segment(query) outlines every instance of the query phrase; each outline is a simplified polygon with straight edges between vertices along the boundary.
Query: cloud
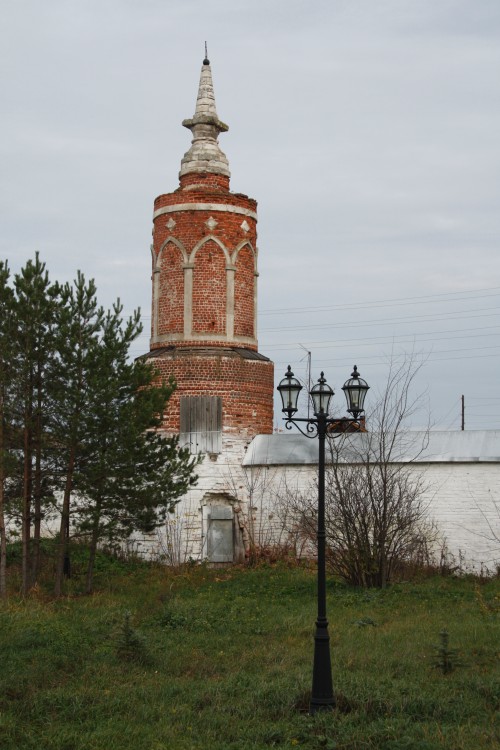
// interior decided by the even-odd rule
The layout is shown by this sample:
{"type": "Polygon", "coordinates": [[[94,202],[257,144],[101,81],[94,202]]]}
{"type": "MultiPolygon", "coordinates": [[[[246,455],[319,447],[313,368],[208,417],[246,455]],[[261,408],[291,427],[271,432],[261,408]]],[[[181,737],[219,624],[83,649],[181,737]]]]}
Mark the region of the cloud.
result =
{"type": "Polygon", "coordinates": [[[289,321],[302,320],[300,343],[315,350],[314,359],[340,373],[348,372],[358,340],[365,377],[380,380],[391,341],[420,341],[432,356],[420,376],[422,386],[430,386],[436,420],[450,411],[454,397],[492,386],[487,372],[498,368],[499,316],[475,317],[472,301],[447,302],[454,324],[439,318],[439,295],[493,287],[500,276],[499,234],[500,169],[500,6],[496,0],[376,0],[273,0],[217,0],[208,4],[199,0],[91,0],[81,3],[58,0],[4,0],[0,34],[1,98],[4,114],[0,122],[0,252],[17,269],[39,249],[53,277],[72,278],[78,268],[96,279],[103,304],[109,305],[120,295],[128,312],[139,306],[149,315],[151,216],[155,196],[176,189],[181,156],[189,148],[189,135],[180,122],[193,114],[200,66],[207,39],[220,117],[231,126],[220,142],[230,161],[233,189],[254,196],[259,202],[259,310],[297,310],[273,316],[280,333],[266,330],[269,318],[261,314],[261,348],[278,362],[300,360],[299,329],[286,331],[289,321]],[[414,298],[413,319],[403,320],[408,307],[394,305],[388,322],[378,323],[372,301],[414,298]],[[436,337],[435,348],[446,349],[441,337],[465,337],[447,348],[464,349],[438,361],[432,341],[422,341],[430,329],[436,337]],[[303,310],[362,302],[364,310],[303,310]],[[344,343],[329,347],[323,343],[340,339],[344,343]]]}

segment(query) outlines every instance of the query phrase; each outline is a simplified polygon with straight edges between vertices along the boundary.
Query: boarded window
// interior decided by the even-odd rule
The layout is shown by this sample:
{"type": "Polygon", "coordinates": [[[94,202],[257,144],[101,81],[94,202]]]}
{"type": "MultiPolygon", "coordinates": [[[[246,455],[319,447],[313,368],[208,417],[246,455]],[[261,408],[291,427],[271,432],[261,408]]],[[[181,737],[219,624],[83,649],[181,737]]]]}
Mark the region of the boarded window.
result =
{"type": "Polygon", "coordinates": [[[220,453],[222,448],[222,398],[215,396],[181,396],[180,401],[180,444],[189,448],[191,453],[220,453]]]}
{"type": "Polygon", "coordinates": [[[208,561],[214,563],[220,563],[233,562],[233,512],[231,507],[223,506],[212,506],[209,511],[208,522],[207,545],[208,561]]]}

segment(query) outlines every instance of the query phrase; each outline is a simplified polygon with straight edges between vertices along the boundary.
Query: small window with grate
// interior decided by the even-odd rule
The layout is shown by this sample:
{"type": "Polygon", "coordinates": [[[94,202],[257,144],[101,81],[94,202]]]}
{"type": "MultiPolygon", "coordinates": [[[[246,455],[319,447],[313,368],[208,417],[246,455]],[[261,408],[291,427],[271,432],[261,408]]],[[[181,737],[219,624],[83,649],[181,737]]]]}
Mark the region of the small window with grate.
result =
{"type": "Polygon", "coordinates": [[[189,447],[191,453],[195,454],[202,453],[216,454],[221,452],[222,448],[222,398],[217,396],[180,396],[180,446],[189,447]]]}

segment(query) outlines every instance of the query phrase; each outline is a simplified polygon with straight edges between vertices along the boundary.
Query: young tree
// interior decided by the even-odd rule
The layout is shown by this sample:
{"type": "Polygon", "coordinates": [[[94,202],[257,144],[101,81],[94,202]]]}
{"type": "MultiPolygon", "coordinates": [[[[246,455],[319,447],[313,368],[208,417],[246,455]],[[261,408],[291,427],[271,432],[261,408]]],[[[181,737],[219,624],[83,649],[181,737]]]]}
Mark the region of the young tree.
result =
{"type": "Polygon", "coordinates": [[[79,271],[73,285],[67,284],[61,289],[61,303],[58,308],[57,333],[55,341],[56,355],[52,363],[51,394],[54,405],[51,422],[51,444],[55,462],[55,480],[63,495],[60,521],[59,542],[55,581],[55,596],[62,594],[63,577],[70,574],[70,563],[68,547],[70,524],[70,505],[75,479],[83,453],[86,427],[86,418],[91,406],[91,395],[89,385],[89,373],[95,358],[94,351],[99,344],[99,336],[105,312],[98,305],[94,280],[87,283],[83,274],[79,271]]]}
{"type": "Polygon", "coordinates": [[[276,512],[276,499],[282,496],[285,490],[285,479],[277,468],[248,465],[244,468],[242,473],[233,471],[231,465],[228,465],[226,471],[227,491],[236,500],[235,507],[247,504],[247,513],[238,512],[238,525],[241,531],[245,554],[251,564],[255,564],[262,559],[278,559],[300,554],[295,544],[296,540],[291,532],[288,515],[276,512]]]}
{"type": "Polygon", "coordinates": [[[176,438],[162,437],[157,431],[161,424],[161,417],[175,384],[156,384],[157,373],[143,361],[129,362],[129,346],[142,330],[139,311],[124,324],[121,318],[122,307],[119,302],[107,314],[97,305],[95,284],[79,272],[73,286],[51,284],[45,266],[36,254],[15,278],[11,289],[7,263],[0,263],[0,596],[5,592],[6,529],[5,512],[6,487],[12,496],[11,517],[20,520],[22,540],[22,589],[25,594],[37,579],[42,521],[47,510],[57,508],[55,492],[62,493],[59,549],[55,585],[56,595],[61,593],[64,573],[69,567],[68,542],[72,498],[78,498],[78,526],[90,536],[90,555],[87,580],[88,590],[92,589],[93,568],[97,544],[102,540],[117,542],[127,537],[135,530],[152,531],[196,479],[193,473],[197,460],[179,448],[176,438]]]}
{"type": "Polygon", "coordinates": [[[122,326],[121,306],[118,302],[104,319],[99,343],[92,351],[88,380],[90,404],[85,429],[85,442],[81,469],[75,479],[80,501],[77,516],[78,530],[90,536],[90,550],[87,574],[87,592],[93,588],[93,570],[98,542],[105,540],[109,543],[116,543],[129,537],[134,530],[152,531],[160,522],[164,515],[196,480],[193,474],[197,459],[190,456],[187,450],[179,450],[176,438],[165,438],[155,432],[160,425],[163,412],[174,387],[173,383],[154,386],[156,374],[152,367],[141,360],[128,362],[129,346],[142,330],[138,311],[122,326]]]}
{"type": "Polygon", "coordinates": [[[13,401],[13,385],[15,381],[16,373],[13,343],[16,339],[16,327],[14,311],[14,293],[9,284],[10,271],[7,263],[0,261],[0,597],[5,598],[7,593],[6,582],[6,557],[7,547],[5,506],[7,493],[7,481],[11,479],[17,468],[17,462],[14,450],[13,401]]]}
{"type": "Polygon", "coordinates": [[[45,461],[46,455],[47,420],[50,409],[48,401],[48,385],[52,359],[54,355],[54,334],[59,287],[50,283],[45,264],[41,262],[37,252],[34,262],[30,260],[14,279],[15,295],[15,314],[17,326],[16,351],[18,366],[16,381],[16,399],[18,406],[17,418],[23,439],[22,522],[22,588],[24,595],[35,582],[38,574],[41,527],[44,505],[54,501],[45,461]],[[33,544],[31,544],[31,532],[33,520],[33,544]]]}
{"type": "MultiPolygon", "coordinates": [[[[413,396],[414,382],[419,369],[410,355],[401,365],[391,363],[383,393],[369,414],[366,432],[332,434],[329,439],[330,459],[326,474],[326,508],[327,558],[330,569],[350,584],[366,587],[386,587],[398,564],[413,558],[418,551],[430,541],[431,528],[426,516],[425,494],[427,487],[423,473],[415,464],[428,443],[428,428],[421,433],[411,432],[408,428],[409,419],[421,405],[422,396],[413,396]]],[[[316,501],[313,493],[293,503],[303,532],[314,543],[316,531],[316,501]]]]}

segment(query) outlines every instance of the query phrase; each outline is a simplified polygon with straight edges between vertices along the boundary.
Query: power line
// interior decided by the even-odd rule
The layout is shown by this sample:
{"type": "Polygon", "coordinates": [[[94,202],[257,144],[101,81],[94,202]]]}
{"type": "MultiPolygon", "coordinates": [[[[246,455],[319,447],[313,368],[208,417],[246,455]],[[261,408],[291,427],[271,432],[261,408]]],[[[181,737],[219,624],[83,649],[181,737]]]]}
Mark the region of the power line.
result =
{"type": "MultiPolygon", "coordinates": [[[[441,361],[457,361],[490,358],[498,358],[499,354],[477,354],[479,355],[452,357],[434,357],[430,356],[425,360],[424,364],[429,364],[441,361]]],[[[358,357],[358,365],[364,367],[366,363],[369,367],[382,366],[387,366],[388,362],[388,359],[378,362],[374,362],[368,357],[358,357]]],[[[276,361],[275,359],[274,364],[276,365],[285,366],[289,363],[288,360],[276,361]]],[[[335,360],[331,360],[330,366],[334,368],[338,368],[345,367],[342,365],[336,365],[335,360]]],[[[398,361],[398,357],[392,359],[396,364],[398,361]]]]}
{"type": "MultiPolygon", "coordinates": [[[[469,352],[474,351],[474,352],[487,350],[500,349],[500,345],[492,345],[494,346],[478,347],[471,349],[470,347],[466,348],[452,349],[446,349],[435,351],[431,349],[427,351],[419,351],[417,355],[424,357],[431,357],[433,353],[440,354],[446,354],[462,352],[469,352]]],[[[365,359],[369,360],[370,356],[365,359]]]]}
{"type": "Polygon", "coordinates": [[[431,301],[437,303],[461,301],[466,301],[474,299],[479,299],[498,296],[500,293],[500,287],[493,287],[477,290],[445,293],[441,293],[434,295],[425,295],[414,297],[397,298],[359,302],[322,306],[312,306],[270,309],[260,311],[260,315],[276,315],[319,311],[338,310],[371,309],[374,307],[395,306],[401,306],[417,304],[427,304],[431,301]],[[494,294],[478,295],[474,293],[482,291],[494,291],[494,294]],[[453,296],[469,294],[474,296],[453,296]],[[439,299],[442,297],[450,297],[450,299],[439,299]]]}
{"type": "Polygon", "coordinates": [[[467,399],[470,400],[484,400],[489,401],[496,400],[500,400],[500,397],[479,397],[473,396],[469,397],[468,395],[467,399]]]}
{"type": "MultiPolygon", "coordinates": [[[[394,323],[400,323],[401,321],[416,322],[423,319],[428,319],[429,321],[440,320],[446,320],[451,316],[459,316],[482,317],[470,313],[485,312],[491,311],[491,315],[500,312],[500,306],[495,307],[475,308],[468,310],[463,310],[435,313],[428,313],[420,315],[401,316],[388,318],[377,319],[373,322],[364,320],[358,321],[351,321],[335,323],[321,323],[315,322],[305,325],[281,326],[277,327],[261,328],[260,332],[270,332],[288,330],[305,330],[313,328],[317,329],[347,327],[354,327],[366,324],[369,325],[377,325],[391,322],[394,323]]],[[[149,319],[151,317],[141,316],[141,320],[149,319]]],[[[359,309],[370,309],[365,307],[359,309]]]]}
{"type": "Polygon", "coordinates": [[[282,326],[275,328],[263,328],[262,331],[266,332],[270,332],[292,330],[300,330],[334,328],[348,328],[359,327],[363,325],[374,326],[390,323],[395,324],[400,324],[406,322],[419,322],[447,320],[452,316],[456,319],[464,316],[472,318],[483,317],[488,317],[500,313],[500,307],[477,308],[466,311],[453,311],[434,314],[430,313],[413,316],[405,316],[386,318],[371,320],[351,321],[335,323],[314,323],[305,325],[293,326],[282,326]],[[486,313],[478,315],[470,313],[486,313]]]}
{"type": "MultiPolygon", "coordinates": [[[[439,293],[432,295],[424,295],[411,297],[397,298],[390,298],[379,300],[370,300],[362,302],[345,303],[322,306],[310,306],[287,308],[264,309],[259,311],[259,315],[301,314],[308,312],[335,310],[356,310],[371,309],[375,306],[379,307],[390,306],[404,306],[416,304],[429,304],[429,302],[442,303],[488,298],[500,295],[500,287],[490,287],[474,290],[463,290],[455,292],[439,293]],[[493,292],[493,294],[476,294],[479,292],[493,292]],[[458,296],[460,295],[470,295],[468,296],[458,296]]],[[[141,315],[141,320],[150,320],[152,315],[141,315]]],[[[124,316],[131,314],[123,312],[124,316]]]]}
{"type": "MultiPolygon", "coordinates": [[[[390,343],[396,347],[406,344],[416,345],[423,343],[432,343],[440,341],[455,341],[472,338],[476,339],[483,338],[492,338],[492,336],[500,334],[500,328],[498,334],[486,333],[479,333],[461,334],[460,330],[452,329],[449,333],[459,333],[459,336],[430,336],[428,332],[417,334],[404,334],[405,338],[400,338],[403,334],[398,336],[391,335],[379,337],[359,338],[354,342],[350,339],[343,339],[324,342],[309,342],[308,347],[340,349],[344,350],[372,347],[379,347],[385,343],[390,343]],[[420,338],[423,336],[429,336],[428,338],[420,338]]],[[[299,345],[296,341],[288,344],[273,344],[268,342],[264,344],[264,348],[271,348],[275,351],[289,350],[299,345]]],[[[131,351],[142,351],[149,341],[149,336],[139,336],[131,347],[131,351]],[[140,344],[144,340],[144,347],[140,344]]],[[[489,328],[498,329],[497,325],[487,327],[475,327],[461,330],[465,331],[484,331],[489,328]]],[[[492,349],[497,347],[497,344],[482,348],[492,349]]],[[[445,331],[440,331],[439,334],[448,333],[445,331]]],[[[465,351],[477,351],[469,348],[465,351]]]]}
{"type": "MultiPolygon", "coordinates": [[[[317,348],[332,347],[358,346],[358,344],[372,346],[377,346],[381,343],[390,342],[396,345],[411,343],[409,344],[447,340],[456,340],[466,338],[493,337],[492,332],[477,334],[478,333],[456,336],[431,336],[429,331],[411,334],[391,334],[384,336],[364,338],[357,338],[355,342],[350,339],[338,339],[325,342],[309,342],[307,346],[316,346],[317,348]],[[429,338],[420,338],[423,336],[429,336],[429,338]]],[[[461,333],[461,331],[487,331],[491,329],[498,329],[498,334],[500,334],[500,329],[498,325],[492,326],[484,326],[461,329],[453,329],[437,332],[438,334],[455,333],[461,333]]],[[[268,342],[265,346],[272,347],[276,350],[287,349],[298,344],[294,341],[289,344],[273,344],[268,342]]]]}

